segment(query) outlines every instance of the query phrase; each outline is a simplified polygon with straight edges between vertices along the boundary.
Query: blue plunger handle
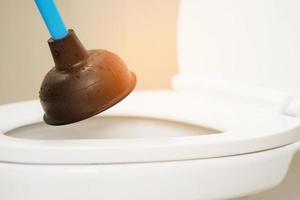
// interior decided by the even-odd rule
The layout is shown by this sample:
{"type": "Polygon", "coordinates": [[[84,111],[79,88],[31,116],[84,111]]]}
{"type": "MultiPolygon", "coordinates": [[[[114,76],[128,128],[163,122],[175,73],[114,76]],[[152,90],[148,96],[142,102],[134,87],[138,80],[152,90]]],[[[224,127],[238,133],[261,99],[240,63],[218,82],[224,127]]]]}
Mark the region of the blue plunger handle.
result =
{"type": "Polygon", "coordinates": [[[68,35],[68,31],[58,10],[54,1],[55,0],[35,0],[35,2],[37,6],[50,33],[53,40],[59,40],[64,38],[68,35]]]}

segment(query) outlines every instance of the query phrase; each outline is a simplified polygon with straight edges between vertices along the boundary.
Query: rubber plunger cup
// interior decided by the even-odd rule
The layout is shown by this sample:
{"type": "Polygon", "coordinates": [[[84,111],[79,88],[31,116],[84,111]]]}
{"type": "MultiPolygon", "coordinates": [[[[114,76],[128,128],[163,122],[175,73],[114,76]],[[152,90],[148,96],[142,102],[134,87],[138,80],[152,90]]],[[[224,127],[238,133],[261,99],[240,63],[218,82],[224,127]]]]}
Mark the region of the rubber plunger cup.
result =
{"type": "Polygon", "coordinates": [[[136,84],[136,77],[134,73],[128,70],[125,64],[117,55],[105,50],[93,50],[87,51],[81,43],[73,30],[69,30],[69,34],[64,38],[60,40],[49,39],[48,43],[56,66],[48,72],[43,81],[40,91],[40,101],[45,112],[44,121],[51,125],[62,125],[72,123],[83,120],[99,113],[109,108],[117,103],[127,96],[134,88],[136,84]]]}

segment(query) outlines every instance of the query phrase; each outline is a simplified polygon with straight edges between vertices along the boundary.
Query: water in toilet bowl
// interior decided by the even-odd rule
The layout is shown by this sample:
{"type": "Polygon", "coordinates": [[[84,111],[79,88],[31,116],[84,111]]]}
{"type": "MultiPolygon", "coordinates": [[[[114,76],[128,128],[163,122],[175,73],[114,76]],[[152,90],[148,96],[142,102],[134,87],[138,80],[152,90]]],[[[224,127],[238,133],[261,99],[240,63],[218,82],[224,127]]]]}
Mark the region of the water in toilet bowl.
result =
{"type": "Polygon", "coordinates": [[[190,136],[196,136],[210,134],[216,134],[221,132],[208,128],[185,123],[159,119],[135,117],[95,117],[75,124],[63,126],[49,126],[41,122],[20,127],[12,130],[5,133],[6,136],[28,139],[55,140],[87,139],[108,139],[143,138],[175,137],[190,136]]]}

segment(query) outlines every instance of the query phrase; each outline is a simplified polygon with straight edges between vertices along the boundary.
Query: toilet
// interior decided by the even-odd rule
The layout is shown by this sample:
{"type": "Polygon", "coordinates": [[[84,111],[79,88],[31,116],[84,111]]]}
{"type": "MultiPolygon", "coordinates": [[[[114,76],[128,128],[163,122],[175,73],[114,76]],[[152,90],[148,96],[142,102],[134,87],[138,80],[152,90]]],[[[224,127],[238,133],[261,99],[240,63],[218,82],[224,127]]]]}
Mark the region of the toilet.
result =
{"type": "Polygon", "coordinates": [[[228,0],[181,0],[179,11],[177,37],[179,72],[172,80],[173,90],[149,91],[136,91],[120,103],[100,115],[78,123],[64,126],[49,126],[42,121],[43,111],[37,100],[14,103],[0,106],[0,199],[11,200],[83,200],[142,200],[195,200],[228,199],[250,196],[276,187],[284,180],[295,155],[300,149],[300,67],[299,13],[300,2],[292,1],[228,0]]]}

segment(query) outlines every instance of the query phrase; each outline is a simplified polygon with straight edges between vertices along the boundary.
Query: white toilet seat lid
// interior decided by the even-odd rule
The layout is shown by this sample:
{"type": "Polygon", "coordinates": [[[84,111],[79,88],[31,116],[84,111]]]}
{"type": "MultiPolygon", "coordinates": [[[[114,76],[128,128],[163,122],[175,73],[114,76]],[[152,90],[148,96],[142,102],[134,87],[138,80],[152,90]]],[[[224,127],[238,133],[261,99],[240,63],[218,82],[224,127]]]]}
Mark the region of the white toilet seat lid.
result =
{"type": "Polygon", "coordinates": [[[171,91],[151,91],[147,92],[136,92],[104,114],[111,116],[128,116],[151,117],[159,119],[166,119],[185,122],[220,130],[221,134],[163,138],[139,139],[104,139],[82,140],[38,140],[14,138],[4,135],[7,131],[26,125],[42,121],[43,112],[38,101],[30,101],[0,106],[0,162],[51,164],[76,164],[107,163],[156,162],[209,158],[243,154],[275,148],[295,142],[300,139],[300,121],[294,118],[272,113],[261,108],[248,105],[238,102],[222,100],[206,96],[200,98],[171,91]]]}
{"type": "Polygon", "coordinates": [[[274,4],[259,0],[252,0],[246,5],[243,1],[227,0],[226,2],[221,0],[214,1],[192,0],[183,0],[180,5],[179,10],[177,35],[179,76],[187,78],[192,77],[211,79],[225,80],[242,84],[297,94],[300,94],[300,81],[299,77],[300,71],[300,61],[299,57],[300,47],[300,38],[298,33],[300,28],[299,13],[300,1],[279,1],[274,4]]]}

